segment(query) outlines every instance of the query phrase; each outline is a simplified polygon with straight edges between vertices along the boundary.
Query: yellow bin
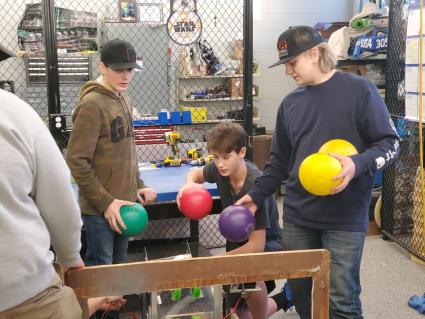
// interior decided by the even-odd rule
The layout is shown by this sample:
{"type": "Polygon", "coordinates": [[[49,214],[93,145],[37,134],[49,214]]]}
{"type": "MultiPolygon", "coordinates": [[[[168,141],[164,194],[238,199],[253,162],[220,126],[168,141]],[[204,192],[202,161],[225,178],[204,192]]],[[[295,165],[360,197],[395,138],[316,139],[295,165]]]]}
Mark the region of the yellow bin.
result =
{"type": "Polygon", "coordinates": [[[183,111],[190,111],[191,113],[192,122],[202,122],[207,120],[207,108],[205,107],[184,106],[183,106],[179,106],[179,109],[183,111]]]}

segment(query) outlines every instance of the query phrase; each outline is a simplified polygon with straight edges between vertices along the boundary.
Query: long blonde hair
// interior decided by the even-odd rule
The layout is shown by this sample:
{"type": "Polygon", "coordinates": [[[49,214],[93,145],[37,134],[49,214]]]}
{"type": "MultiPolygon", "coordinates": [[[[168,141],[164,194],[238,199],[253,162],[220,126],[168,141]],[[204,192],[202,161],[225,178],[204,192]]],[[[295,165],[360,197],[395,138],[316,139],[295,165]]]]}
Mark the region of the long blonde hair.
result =
{"type": "Polygon", "coordinates": [[[322,72],[326,73],[331,71],[335,69],[336,63],[336,58],[330,47],[326,42],[323,42],[316,46],[319,50],[319,67],[322,72]]]}

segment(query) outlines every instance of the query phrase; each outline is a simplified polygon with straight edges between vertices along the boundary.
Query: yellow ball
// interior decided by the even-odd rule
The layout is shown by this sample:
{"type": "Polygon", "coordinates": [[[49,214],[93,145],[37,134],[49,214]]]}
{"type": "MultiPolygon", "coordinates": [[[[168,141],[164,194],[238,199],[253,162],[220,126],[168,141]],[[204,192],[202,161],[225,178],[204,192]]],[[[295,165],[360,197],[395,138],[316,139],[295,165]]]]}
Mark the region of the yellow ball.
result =
{"type": "Polygon", "coordinates": [[[341,180],[333,181],[332,178],[338,175],[342,169],[341,163],[335,158],[327,154],[319,153],[314,153],[305,158],[301,164],[299,170],[299,178],[302,185],[307,191],[314,195],[321,196],[330,195],[331,189],[339,185],[343,181],[341,180]]]}
{"type": "Polygon", "coordinates": [[[359,153],[353,144],[345,140],[341,139],[333,139],[323,144],[320,148],[318,152],[321,153],[326,153],[324,154],[333,153],[338,154],[344,156],[349,156],[354,155],[359,153]]]}

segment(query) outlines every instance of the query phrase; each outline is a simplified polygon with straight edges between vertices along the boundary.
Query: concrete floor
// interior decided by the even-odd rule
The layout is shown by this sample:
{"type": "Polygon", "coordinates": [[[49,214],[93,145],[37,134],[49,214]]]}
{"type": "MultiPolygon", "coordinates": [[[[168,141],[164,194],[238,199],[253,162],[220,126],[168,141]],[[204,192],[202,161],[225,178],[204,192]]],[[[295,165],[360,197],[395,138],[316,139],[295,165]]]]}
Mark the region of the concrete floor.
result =
{"type": "MultiPolygon", "coordinates": [[[[425,317],[407,305],[408,298],[412,295],[422,295],[425,290],[425,266],[423,266],[411,261],[409,254],[395,243],[382,240],[380,236],[368,236],[366,240],[361,270],[361,274],[362,292],[361,297],[365,319],[406,319],[425,318],[425,317]]],[[[284,313],[281,311],[269,318],[276,319],[284,318],[287,319],[296,319],[300,317],[295,313],[284,313]]]]}
{"type": "MultiPolygon", "coordinates": [[[[410,256],[407,252],[394,242],[384,241],[380,235],[368,236],[366,239],[361,269],[361,281],[362,289],[361,298],[363,309],[364,319],[406,319],[425,318],[425,315],[421,315],[415,310],[407,305],[407,301],[410,296],[415,295],[423,296],[425,289],[425,266],[419,264],[410,260],[410,256]]],[[[274,319],[297,319],[300,317],[294,312],[287,312],[279,311],[269,318],[274,319]]],[[[279,197],[278,204],[280,214],[282,214],[282,197],[279,197]]],[[[280,282],[276,287],[282,287],[284,282],[280,282]]],[[[218,249],[213,253],[219,253],[218,249]]]]}

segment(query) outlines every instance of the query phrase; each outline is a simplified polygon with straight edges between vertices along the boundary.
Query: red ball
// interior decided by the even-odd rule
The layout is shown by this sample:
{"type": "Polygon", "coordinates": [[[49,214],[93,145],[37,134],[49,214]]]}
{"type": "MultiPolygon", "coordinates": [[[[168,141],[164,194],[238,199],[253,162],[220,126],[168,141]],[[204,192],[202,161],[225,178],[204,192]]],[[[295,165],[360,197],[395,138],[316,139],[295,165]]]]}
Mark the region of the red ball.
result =
{"type": "Polygon", "coordinates": [[[185,189],[181,194],[180,203],[180,208],[183,214],[187,217],[193,220],[198,220],[206,216],[211,212],[213,203],[211,194],[204,188],[198,186],[194,186],[185,189]]]}

